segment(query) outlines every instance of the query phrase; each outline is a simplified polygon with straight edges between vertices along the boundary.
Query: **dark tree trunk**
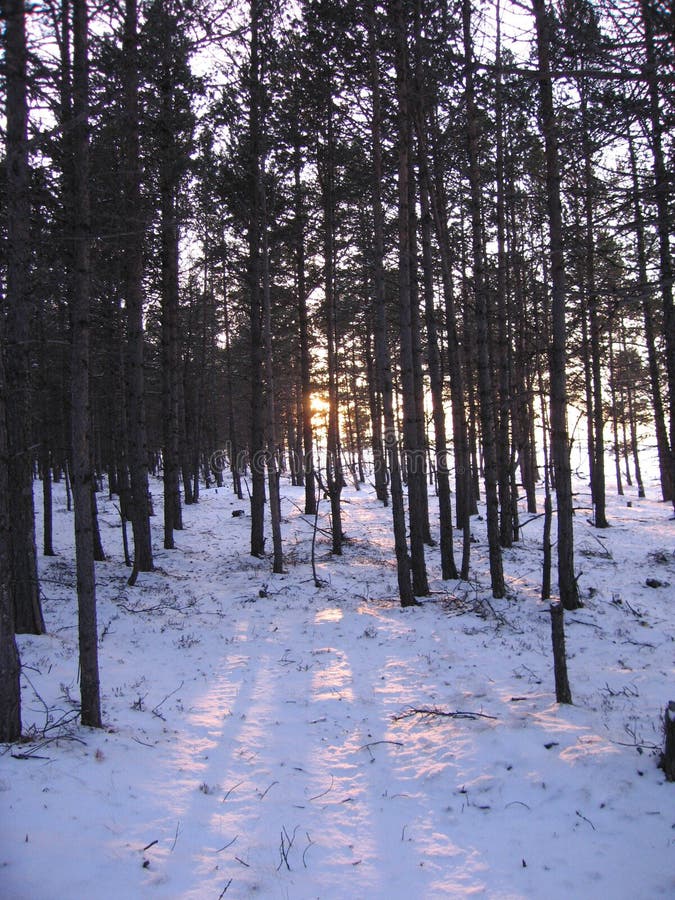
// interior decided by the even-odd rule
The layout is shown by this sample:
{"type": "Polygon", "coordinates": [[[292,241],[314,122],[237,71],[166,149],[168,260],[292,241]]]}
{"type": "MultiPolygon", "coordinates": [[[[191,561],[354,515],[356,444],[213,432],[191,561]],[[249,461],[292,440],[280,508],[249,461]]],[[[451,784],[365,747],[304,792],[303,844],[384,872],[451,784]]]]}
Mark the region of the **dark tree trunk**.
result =
{"type": "Polygon", "coordinates": [[[556,699],[558,703],[571,704],[572,700],[567,671],[564,624],[564,614],[562,604],[556,601],[550,605],[552,644],[553,652],[556,699]]]}
{"type": "Polygon", "coordinates": [[[302,415],[301,424],[303,453],[302,464],[305,492],[305,515],[312,515],[316,514],[316,490],[314,472],[314,460],[312,418],[311,357],[310,352],[306,278],[305,271],[305,214],[301,181],[302,159],[299,133],[294,131],[294,204],[295,226],[295,276],[299,326],[300,354],[301,403],[302,415]]]}
{"type": "Polygon", "coordinates": [[[675,782],[675,701],[669,701],[664,714],[664,749],[659,761],[659,767],[665,772],[667,782],[675,782]]]}
{"type": "Polygon", "coordinates": [[[370,333],[366,339],[365,353],[371,426],[371,448],[373,459],[373,475],[377,499],[386,507],[389,503],[389,493],[387,485],[387,469],[382,440],[382,391],[373,356],[372,343],[373,339],[370,333]]]}
{"type": "Polygon", "coordinates": [[[283,550],[281,532],[281,515],[279,485],[280,477],[276,433],[275,388],[272,340],[271,295],[268,237],[267,204],[264,180],[264,171],[261,165],[258,187],[262,237],[262,264],[263,338],[265,361],[266,395],[266,420],[267,442],[266,459],[273,545],[273,573],[278,574],[283,573],[283,550]]]}
{"type": "Polygon", "coordinates": [[[264,419],[265,413],[263,390],[264,355],[262,295],[262,238],[259,184],[261,179],[260,164],[262,153],[262,130],[260,100],[260,48],[259,29],[262,10],[260,0],[251,0],[250,8],[251,22],[251,35],[249,73],[249,169],[248,173],[250,205],[248,235],[249,258],[248,264],[250,337],[251,428],[250,459],[252,488],[251,493],[251,555],[263,558],[265,541],[264,532],[265,477],[264,419]]]}
{"type": "Polygon", "coordinates": [[[73,112],[72,135],[74,184],[73,221],[74,265],[72,304],[72,365],[71,369],[73,486],[76,557],[81,705],[81,720],[83,725],[100,728],[102,724],[99,687],[98,650],[94,556],[94,523],[92,498],[93,476],[91,434],[90,383],[90,283],[91,275],[88,122],[88,25],[86,0],[73,0],[73,112]]]}
{"type": "Polygon", "coordinates": [[[652,399],[652,406],[658,453],[662,499],[667,502],[674,500],[673,485],[673,469],[671,465],[671,451],[668,434],[665,422],[659,365],[657,354],[656,335],[648,275],[644,216],[640,196],[640,189],[633,137],[629,127],[628,131],[631,171],[633,186],[633,202],[635,233],[638,267],[638,283],[644,323],[652,399]]]}
{"type": "Polygon", "coordinates": [[[463,5],[468,165],[471,196],[472,238],[475,316],[478,356],[478,370],[481,428],[483,452],[487,526],[492,593],[495,598],[504,597],[505,587],[501,556],[497,472],[497,459],[494,422],[493,392],[489,346],[488,291],[484,268],[484,253],[482,234],[477,118],[474,97],[473,68],[471,34],[471,10],[469,0],[464,0],[463,5]]]}
{"type": "Polygon", "coordinates": [[[387,455],[391,482],[392,513],[400,604],[405,607],[416,604],[411,582],[410,561],[407,543],[403,492],[393,396],[393,382],[387,335],[386,302],[384,272],[385,247],[384,242],[384,210],[382,198],[383,170],[381,129],[382,125],[379,69],[374,0],[368,0],[367,7],[370,83],[372,98],[371,134],[373,170],[371,184],[373,212],[373,283],[375,306],[375,346],[378,382],[382,393],[384,428],[384,450],[387,455]]]}
{"type": "Polygon", "coordinates": [[[441,360],[433,296],[433,270],[431,236],[431,216],[427,180],[422,168],[420,189],[425,315],[427,333],[428,355],[428,363],[432,400],[432,412],[434,425],[436,480],[438,493],[441,564],[443,580],[456,579],[458,575],[453,550],[452,515],[447,441],[444,409],[441,360]]]}
{"type": "Polygon", "coordinates": [[[612,335],[610,329],[609,340],[610,387],[612,410],[612,422],[614,438],[614,444],[613,449],[615,460],[615,471],[617,490],[618,496],[623,496],[624,494],[621,472],[620,461],[619,427],[618,414],[618,401],[616,385],[617,378],[616,373],[612,335]]]}
{"type": "Polygon", "coordinates": [[[341,494],[343,483],[339,421],[338,356],[336,267],[335,150],[334,118],[332,84],[327,87],[327,105],[325,123],[324,141],[319,150],[317,162],[321,192],[321,200],[323,219],[323,238],[324,278],[329,408],[328,413],[326,482],[331,508],[332,553],[338,555],[342,554],[343,537],[341,515],[341,494]]]}
{"type": "Polygon", "coordinates": [[[30,326],[33,304],[30,276],[30,221],[31,211],[27,132],[27,60],[24,0],[4,0],[2,10],[5,21],[4,40],[6,83],[6,217],[6,321],[5,344],[6,407],[9,462],[9,506],[12,515],[11,542],[12,575],[9,584],[13,606],[13,621],[17,633],[44,634],[45,627],[40,603],[36,553],[31,444],[30,348],[30,326]]]}
{"type": "Polygon", "coordinates": [[[40,465],[42,480],[43,508],[43,555],[51,557],[55,555],[53,547],[53,526],[52,477],[51,454],[45,440],[41,444],[41,465],[40,465]]]}
{"type": "MultiPolygon", "coordinates": [[[[447,336],[453,430],[453,436],[456,476],[455,480],[456,488],[457,526],[462,529],[463,541],[460,577],[466,581],[469,575],[471,535],[470,530],[470,497],[471,491],[469,450],[464,393],[464,380],[462,368],[462,351],[458,337],[450,250],[451,246],[447,223],[447,205],[437,146],[434,153],[433,179],[429,178],[427,182],[430,193],[431,207],[440,257],[447,336]]],[[[426,132],[423,123],[418,132],[418,140],[421,145],[421,155],[422,165],[427,160],[426,145],[426,132]]],[[[434,143],[437,143],[437,130],[434,126],[434,143]]]]}
{"type": "Polygon", "coordinates": [[[508,303],[505,190],[504,131],[504,110],[501,62],[501,16],[499,4],[497,0],[496,17],[496,88],[495,96],[496,130],[496,166],[497,258],[497,315],[498,333],[496,358],[498,382],[498,400],[496,442],[496,455],[498,486],[500,543],[504,547],[512,547],[513,540],[518,538],[517,515],[517,503],[511,493],[512,473],[510,439],[511,400],[512,394],[510,348],[508,325],[508,303]]]}
{"type": "MultiPolygon", "coordinates": [[[[7,434],[6,403],[7,389],[4,370],[4,362],[0,353],[0,743],[17,741],[21,735],[20,660],[15,638],[14,607],[10,587],[12,570],[9,505],[9,460],[7,434]]],[[[0,318],[0,348],[3,343],[2,338],[3,324],[0,318]]]]}
{"type": "Polygon", "coordinates": [[[592,493],[594,509],[594,523],[597,528],[606,528],[609,524],[606,517],[606,501],[604,455],[604,413],[602,391],[602,380],[600,326],[598,307],[599,300],[596,288],[595,237],[594,204],[592,161],[590,142],[590,126],[584,87],[581,87],[582,138],[584,161],[585,274],[585,282],[589,303],[593,405],[593,426],[594,436],[592,479],[592,493]]]}
{"type": "MultiPolygon", "coordinates": [[[[672,231],[670,186],[671,181],[666,164],[663,146],[664,126],[660,109],[658,66],[654,44],[652,0],[640,0],[644,30],[646,63],[645,72],[649,94],[650,141],[654,163],[654,183],[659,247],[660,285],[663,309],[663,326],[665,345],[666,368],[669,393],[670,431],[669,435],[671,471],[671,481],[675,483],[675,309],[673,301],[673,266],[670,245],[672,231]]],[[[671,499],[675,508],[675,493],[671,499]]]]}
{"type": "Polygon", "coordinates": [[[231,350],[230,325],[228,292],[226,283],[223,283],[223,323],[225,339],[227,410],[229,443],[228,452],[234,492],[239,500],[243,499],[241,472],[241,461],[235,421],[231,350]]]}
{"type": "Polygon", "coordinates": [[[180,447],[178,382],[180,377],[180,354],[178,326],[179,304],[179,267],[177,211],[176,157],[177,151],[172,126],[175,117],[173,110],[175,88],[168,75],[161,78],[161,119],[159,125],[160,171],[159,175],[161,247],[161,336],[163,439],[162,451],[164,506],[164,549],[175,549],[174,529],[180,530],[182,526],[180,483],[180,447]]]}
{"type": "Polygon", "coordinates": [[[400,356],[404,422],[403,429],[408,486],[411,564],[415,596],[428,595],[429,589],[424,553],[425,531],[425,506],[424,447],[419,444],[419,408],[415,371],[415,352],[413,328],[413,307],[416,302],[416,290],[413,284],[415,241],[411,228],[411,193],[410,188],[412,133],[413,122],[410,106],[410,83],[407,12],[402,0],[396,0],[392,7],[396,44],[395,66],[396,76],[398,158],[398,225],[399,257],[398,275],[400,356]]]}
{"type": "Polygon", "coordinates": [[[546,188],[549,223],[550,259],[552,290],[552,337],[550,363],[551,419],[552,432],[551,445],[555,477],[558,529],[558,574],[560,599],[565,609],[572,610],[581,606],[574,569],[573,503],[567,420],[566,353],[566,293],[562,233],[562,212],[560,188],[560,171],[549,59],[549,24],[544,0],[532,0],[536,26],[539,69],[540,98],[546,162],[546,188]]]}
{"type": "Polygon", "coordinates": [[[137,0],[125,0],[124,35],[123,39],[124,63],[122,74],[124,205],[125,234],[123,251],[124,259],[124,284],[127,318],[127,354],[125,371],[127,382],[127,434],[130,481],[130,515],[134,538],[134,568],[132,582],[138,572],[153,571],[153,558],[150,525],[148,466],[144,387],[143,274],[143,247],[144,225],[141,203],[141,183],[139,121],[138,23],[137,0]]]}

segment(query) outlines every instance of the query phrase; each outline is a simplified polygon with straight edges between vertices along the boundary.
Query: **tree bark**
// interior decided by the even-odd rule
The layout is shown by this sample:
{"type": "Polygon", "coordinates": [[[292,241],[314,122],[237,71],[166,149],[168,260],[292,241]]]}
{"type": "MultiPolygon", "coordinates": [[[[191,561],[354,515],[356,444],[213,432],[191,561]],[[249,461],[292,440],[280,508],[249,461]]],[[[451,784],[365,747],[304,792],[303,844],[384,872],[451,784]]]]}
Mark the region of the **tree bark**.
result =
{"type": "Polygon", "coordinates": [[[367,15],[370,83],[372,106],[370,129],[372,145],[372,177],[371,184],[373,215],[373,271],[372,276],[375,307],[375,344],[377,375],[382,394],[384,429],[384,451],[387,455],[391,482],[390,486],[398,587],[400,603],[405,607],[416,604],[411,581],[410,561],[407,542],[403,491],[393,395],[393,381],[387,335],[386,303],[384,269],[385,248],[384,239],[384,209],[382,197],[383,171],[382,148],[382,121],[379,68],[376,25],[374,0],[367,0],[367,15]]]}
{"type": "Polygon", "coordinates": [[[75,529],[81,706],[81,724],[98,728],[102,727],[99,688],[98,645],[94,556],[94,526],[92,496],[93,480],[90,395],[90,285],[91,277],[88,118],[88,21],[86,0],[73,0],[73,166],[75,195],[73,205],[74,271],[72,303],[72,365],[71,369],[73,488],[75,529]]]}
{"type": "Polygon", "coordinates": [[[540,99],[546,163],[546,188],[549,228],[552,303],[551,307],[552,337],[550,361],[551,417],[551,446],[555,476],[558,529],[558,574],[560,599],[565,609],[572,610],[581,606],[574,569],[573,505],[567,417],[566,354],[566,292],[562,234],[562,210],[560,188],[560,168],[549,59],[549,24],[544,0],[532,0],[536,27],[539,68],[540,99]]]}
{"type": "Polygon", "coordinates": [[[305,265],[305,215],[301,179],[302,161],[299,132],[296,128],[294,132],[293,162],[294,168],[295,263],[296,294],[298,311],[300,352],[301,405],[302,415],[301,424],[303,456],[301,461],[305,491],[305,515],[314,515],[316,511],[316,491],[314,471],[314,457],[312,423],[311,356],[310,352],[305,265]]]}
{"type": "MultiPolygon", "coordinates": [[[[160,201],[161,261],[161,338],[163,435],[162,450],[164,505],[164,549],[175,549],[174,529],[182,529],[182,517],[179,470],[180,466],[180,447],[178,381],[180,377],[180,352],[178,326],[179,304],[179,240],[176,201],[178,189],[176,156],[178,151],[173,130],[173,108],[175,87],[168,72],[161,75],[160,92],[161,116],[159,123],[159,144],[160,164],[159,179],[160,201]]],[[[167,20],[167,27],[176,27],[174,23],[167,20]]]]}
{"type": "Polygon", "coordinates": [[[262,276],[260,194],[260,161],[262,153],[262,143],[259,72],[260,58],[259,33],[261,11],[261,0],[250,0],[251,34],[249,76],[249,169],[248,173],[250,206],[248,232],[249,259],[248,264],[250,337],[251,426],[250,459],[252,488],[251,495],[251,555],[263,558],[265,541],[264,532],[265,477],[264,419],[265,412],[263,390],[264,355],[262,298],[261,294],[262,276]]]}
{"type": "MultiPolygon", "coordinates": [[[[0,353],[0,743],[17,741],[21,735],[20,660],[15,638],[14,607],[10,586],[12,574],[11,535],[9,509],[9,461],[6,410],[7,387],[5,379],[4,362],[0,353]]],[[[2,342],[3,323],[0,317],[0,347],[2,342]]]]}
{"type": "Polygon", "coordinates": [[[558,602],[550,604],[551,627],[556,697],[557,703],[571,704],[572,700],[567,671],[564,624],[564,614],[562,604],[558,602]]]}
{"type": "Polygon", "coordinates": [[[410,188],[412,133],[413,121],[410,106],[410,82],[407,15],[402,0],[396,0],[392,6],[396,45],[395,61],[396,77],[398,159],[398,236],[399,248],[398,283],[401,380],[403,399],[403,424],[404,448],[408,481],[408,494],[411,560],[414,594],[418,596],[428,595],[429,589],[424,553],[425,523],[424,492],[424,447],[419,445],[419,409],[415,371],[415,353],[413,327],[414,286],[412,282],[415,265],[413,257],[415,240],[411,228],[411,193],[410,188]]]}
{"type": "Polygon", "coordinates": [[[319,175],[323,221],[324,282],[329,406],[328,415],[326,480],[331,509],[332,553],[338,555],[342,553],[343,537],[341,517],[341,494],[343,483],[339,418],[338,343],[336,307],[336,274],[335,167],[335,141],[332,85],[329,74],[326,100],[324,141],[319,150],[317,164],[319,175]]]}
{"type": "MultiPolygon", "coordinates": [[[[663,146],[664,124],[660,108],[658,65],[654,43],[652,0],[639,0],[644,29],[645,53],[646,60],[645,73],[647,81],[649,101],[649,117],[651,130],[650,141],[654,164],[654,181],[659,247],[660,284],[663,309],[663,328],[665,343],[666,368],[669,394],[670,428],[669,439],[670,447],[671,479],[675,484],[675,309],[673,301],[673,267],[670,243],[672,231],[670,186],[671,182],[666,164],[663,146]]],[[[675,509],[675,493],[672,500],[675,509]]]]}
{"type": "Polygon", "coordinates": [[[499,509],[497,475],[497,458],[495,438],[493,392],[489,343],[488,300],[488,288],[485,275],[482,232],[477,120],[474,95],[471,25],[471,9],[469,0],[463,0],[463,11],[468,164],[471,199],[472,253],[476,331],[477,335],[479,400],[486,500],[486,512],[492,595],[497,598],[504,597],[505,589],[500,542],[499,509]]]}
{"type": "Polygon", "coordinates": [[[593,438],[592,494],[594,509],[594,525],[599,528],[605,528],[609,526],[606,516],[604,421],[599,313],[598,310],[599,300],[596,288],[594,198],[593,185],[592,154],[590,143],[590,127],[584,83],[580,88],[581,98],[584,187],[585,261],[585,286],[588,296],[590,327],[592,384],[593,398],[593,438]]]}
{"type": "Polygon", "coordinates": [[[445,580],[458,578],[453,547],[452,513],[447,440],[443,399],[442,368],[434,303],[433,270],[431,236],[431,216],[427,182],[425,173],[422,167],[420,178],[423,283],[428,352],[428,363],[432,400],[432,414],[434,426],[436,477],[438,495],[441,562],[442,578],[445,580]]]}
{"type": "Polygon", "coordinates": [[[144,228],[140,186],[141,180],[139,122],[138,21],[137,0],[125,0],[125,12],[123,41],[124,63],[122,74],[124,205],[125,236],[123,242],[125,303],[127,315],[127,352],[125,373],[127,380],[127,433],[130,482],[130,514],[134,539],[134,568],[131,578],[133,584],[138,573],[154,570],[150,525],[148,466],[144,386],[143,269],[143,244],[144,228]]]}
{"type": "Polygon", "coordinates": [[[656,333],[647,265],[646,235],[643,209],[640,200],[640,188],[633,135],[629,127],[628,133],[631,173],[636,247],[638,267],[638,284],[645,331],[645,343],[647,352],[651,391],[652,406],[658,453],[661,489],[663,501],[672,502],[674,498],[673,485],[673,470],[671,464],[671,450],[665,420],[660,370],[657,354],[656,333]]]}
{"type": "Polygon", "coordinates": [[[496,74],[495,97],[496,165],[497,260],[497,322],[498,330],[496,354],[498,394],[496,441],[496,456],[498,487],[500,543],[504,547],[511,547],[514,539],[518,539],[517,512],[517,500],[513,499],[511,490],[512,474],[510,439],[511,399],[512,395],[510,348],[508,320],[507,254],[506,239],[505,186],[504,109],[502,77],[501,42],[501,17],[499,0],[497,0],[496,13],[496,74]]]}
{"type": "Polygon", "coordinates": [[[45,628],[40,602],[37,569],[33,491],[32,482],[30,368],[30,326],[33,307],[30,272],[30,225],[31,209],[27,130],[28,117],[25,6],[23,0],[4,0],[2,10],[5,22],[4,41],[6,81],[6,120],[7,226],[6,264],[7,268],[5,352],[6,406],[9,465],[9,505],[12,514],[11,543],[12,573],[9,585],[12,598],[14,627],[18,633],[44,634],[45,628]]]}

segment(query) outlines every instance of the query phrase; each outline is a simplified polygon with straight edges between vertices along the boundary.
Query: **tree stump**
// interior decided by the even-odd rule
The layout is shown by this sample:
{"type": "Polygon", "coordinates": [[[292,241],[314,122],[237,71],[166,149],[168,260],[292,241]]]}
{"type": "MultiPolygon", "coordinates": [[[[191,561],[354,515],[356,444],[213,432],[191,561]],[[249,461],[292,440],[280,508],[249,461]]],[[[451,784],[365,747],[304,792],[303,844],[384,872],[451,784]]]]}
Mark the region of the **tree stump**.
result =
{"type": "Polygon", "coordinates": [[[666,708],[664,716],[664,750],[661,756],[659,766],[664,770],[667,780],[672,782],[675,781],[675,701],[670,701],[666,708]]]}

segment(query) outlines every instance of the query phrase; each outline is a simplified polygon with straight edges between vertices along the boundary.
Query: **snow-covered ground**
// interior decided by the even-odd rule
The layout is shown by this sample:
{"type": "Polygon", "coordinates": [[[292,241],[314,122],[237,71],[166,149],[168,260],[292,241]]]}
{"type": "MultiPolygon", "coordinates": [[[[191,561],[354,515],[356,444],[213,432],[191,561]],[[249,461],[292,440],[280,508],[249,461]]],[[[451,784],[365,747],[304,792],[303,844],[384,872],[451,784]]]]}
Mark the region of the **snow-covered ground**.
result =
{"type": "MultiPolygon", "coordinates": [[[[110,560],[97,564],[101,671],[105,731],[77,726],[77,637],[71,516],[57,493],[56,558],[40,560],[47,636],[21,636],[24,730],[35,739],[0,754],[0,896],[6,900],[115,900],[119,898],[336,898],[602,898],[675,897],[675,788],[657,767],[663,709],[675,695],[675,527],[652,482],[643,501],[633,491],[610,501],[611,530],[596,531],[581,510],[576,517],[577,563],[585,608],[565,616],[573,706],[555,704],[548,606],[539,600],[541,518],[524,525],[521,544],[503,554],[510,598],[497,601],[490,596],[483,520],[473,520],[472,583],[440,582],[438,549],[427,552],[433,593],[419,608],[402,610],[397,603],[389,511],[379,506],[370,487],[345,491],[344,528],[350,540],[341,559],[330,558],[328,539],[320,532],[316,558],[323,585],[316,588],[309,563],[312,525],[300,512],[301,491],[282,484],[287,573],[272,576],[269,563],[248,556],[249,516],[233,517],[231,511],[246,507],[226,489],[205,490],[197,507],[188,507],[176,551],[161,550],[161,486],[154,485],[156,570],[128,588],[115,502],[99,495],[103,543],[110,560]]],[[[577,506],[589,507],[588,487],[581,485],[577,506]]],[[[319,525],[327,527],[328,504],[323,503],[319,525]]]]}

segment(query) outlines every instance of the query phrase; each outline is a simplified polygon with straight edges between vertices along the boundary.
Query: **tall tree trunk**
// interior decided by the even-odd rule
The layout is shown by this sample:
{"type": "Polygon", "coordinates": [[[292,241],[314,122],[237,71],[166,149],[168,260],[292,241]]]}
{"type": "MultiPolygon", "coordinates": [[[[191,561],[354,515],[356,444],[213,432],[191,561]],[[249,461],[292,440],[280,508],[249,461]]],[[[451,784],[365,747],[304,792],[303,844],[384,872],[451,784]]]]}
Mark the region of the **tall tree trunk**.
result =
{"type": "Polygon", "coordinates": [[[558,574],[560,599],[565,609],[573,610],[581,606],[574,569],[573,503],[567,417],[566,354],[566,292],[562,233],[562,214],[558,144],[549,61],[549,23],[544,0],[532,0],[536,28],[539,69],[540,99],[546,163],[546,189],[549,225],[551,283],[552,304],[551,309],[552,331],[550,364],[551,416],[551,448],[554,465],[558,528],[558,574]]]}
{"type": "Polygon", "coordinates": [[[633,135],[629,127],[628,132],[632,185],[632,192],[638,272],[638,287],[641,303],[645,333],[645,343],[647,352],[650,380],[652,406],[658,453],[662,499],[667,502],[674,500],[673,483],[673,469],[671,465],[671,451],[668,434],[665,422],[659,365],[657,354],[656,333],[648,275],[645,224],[642,205],[640,201],[640,189],[633,135]]]}
{"type": "Polygon", "coordinates": [[[92,462],[90,391],[90,282],[91,278],[88,119],[88,21],[86,0],[73,0],[73,112],[72,135],[74,184],[73,221],[74,265],[72,303],[72,367],[71,371],[73,487],[76,554],[81,710],[82,725],[102,727],[99,688],[98,645],[94,556],[94,523],[92,497],[93,467],[92,462]]]}
{"type": "Polygon", "coordinates": [[[273,545],[273,573],[278,574],[283,573],[283,552],[281,532],[281,517],[279,483],[280,474],[277,449],[274,369],[273,358],[271,314],[271,295],[268,236],[267,205],[264,177],[264,168],[260,166],[260,181],[258,187],[260,199],[259,204],[261,215],[262,245],[262,266],[263,338],[265,361],[266,395],[266,421],[267,443],[266,460],[273,545]]]}
{"type": "Polygon", "coordinates": [[[159,188],[160,192],[161,267],[161,335],[163,444],[162,449],[164,505],[164,549],[175,549],[174,529],[182,529],[182,519],[179,470],[180,449],[178,394],[178,381],[180,377],[180,357],[178,326],[179,303],[178,234],[176,199],[178,186],[175,182],[176,156],[175,136],[172,131],[174,86],[166,75],[161,83],[160,158],[159,188]]]}
{"type": "Polygon", "coordinates": [[[504,113],[501,49],[501,16],[499,0],[497,0],[496,13],[496,85],[495,89],[496,137],[497,285],[497,315],[498,335],[497,339],[498,399],[496,445],[496,456],[498,485],[500,542],[503,547],[510,547],[518,535],[516,516],[518,505],[511,492],[512,472],[510,442],[511,399],[512,393],[509,336],[508,329],[508,299],[505,204],[504,113]]]}
{"type": "Polygon", "coordinates": [[[332,552],[339,556],[342,552],[343,537],[341,517],[341,494],[343,482],[339,420],[339,398],[336,275],[335,166],[335,141],[332,84],[328,88],[324,141],[319,151],[317,159],[321,192],[321,199],[323,218],[323,244],[325,307],[327,348],[328,390],[327,467],[326,475],[327,487],[331,508],[332,552]]]}
{"type": "MultiPolygon", "coordinates": [[[[0,352],[0,743],[17,741],[21,735],[20,660],[15,638],[14,606],[10,588],[12,573],[11,540],[9,505],[9,461],[6,410],[7,387],[5,379],[4,361],[0,352]]],[[[3,344],[3,322],[0,316],[0,348],[3,344]]]]}
{"type": "Polygon", "coordinates": [[[431,238],[431,217],[429,196],[425,170],[422,167],[420,183],[423,282],[428,351],[428,363],[432,400],[432,412],[434,429],[436,474],[439,508],[440,544],[442,579],[454,579],[458,576],[453,547],[452,515],[445,413],[443,401],[442,369],[434,302],[433,269],[431,238]]]}
{"type": "Polygon", "coordinates": [[[584,161],[585,274],[585,284],[588,295],[589,307],[593,396],[593,416],[594,446],[592,476],[592,493],[594,509],[594,525],[599,528],[606,528],[609,524],[606,517],[605,475],[604,460],[604,409],[602,391],[602,377],[599,315],[598,310],[599,299],[596,288],[594,198],[593,183],[592,154],[590,143],[590,126],[584,84],[581,88],[582,137],[584,161]]]}
{"type": "Polygon", "coordinates": [[[411,200],[410,181],[413,119],[411,109],[407,11],[402,0],[393,3],[393,21],[396,37],[395,69],[396,76],[398,162],[398,230],[399,252],[398,278],[400,355],[404,421],[403,428],[405,457],[407,470],[411,558],[413,589],[416,596],[427,595],[429,590],[424,553],[425,519],[424,498],[425,494],[424,447],[419,444],[419,409],[415,371],[415,352],[413,328],[413,311],[416,289],[412,282],[415,266],[413,257],[415,240],[411,228],[411,200]]]}
{"type": "Polygon", "coordinates": [[[618,418],[618,400],[616,386],[617,377],[616,372],[612,333],[610,328],[609,337],[609,350],[610,382],[612,413],[612,420],[614,439],[614,444],[613,449],[615,460],[615,473],[617,489],[617,494],[622,497],[624,493],[621,473],[620,460],[619,425],[618,418]]]}
{"type": "MultiPolygon", "coordinates": [[[[460,577],[467,581],[469,573],[471,537],[470,530],[470,509],[471,477],[462,364],[462,349],[459,343],[452,271],[451,246],[448,228],[447,204],[438,149],[438,129],[435,120],[431,126],[433,137],[433,176],[427,179],[434,223],[440,258],[447,337],[448,367],[450,375],[450,384],[456,478],[456,517],[458,527],[462,529],[463,541],[460,577]]],[[[421,164],[425,165],[429,158],[426,137],[426,123],[422,122],[418,131],[421,164]]]]}
{"type": "Polygon", "coordinates": [[[382,120],[377,37],[374,0],[367,0],[367,14],[370,84],[372,99],[372,112],[370,124],[373,169],[371,183],[373,215],[373,285],[375,304],[375,347],[378,382],[381,388],[384,424],[384,450],[387,455],[391,482],[391,499],[398,586],[401,605],[405,607],[416,604],[411,581],[410,561],[407,542],[403,491],[393,395],[393,381],[387,334],[386,301],[384,267],[385,250],[384,237],[384,209],[382,197],[383,171],[382,148],[382,120]]]}
{"type": "Polygon", "coordinates": [[[28,118],[25,7],[23,0],[4,0],[2,10],[5,23],[4,39],[6,84],[6,176],[7,230],[6,263],[7,269],[5,353],[6,407],[9,462],[9,505],[12,515],[11,542],[12,576],[9,583],[12,599],[16,633],[44,634],[45,628],[40,602],[37,569],[33,491],[32,479],[30,377],[30,327],[33,304],[30,276],[30,224],[31,210],[27,131],[28,118]]]}
{"type": "Polygon", "coordinates": [[[477,338],[480,411],[485,483],[487,528],[492,592],[495,598],[504,597],[505,590],[500,541],[496,443],[495,439],[493,393],[489,344],[488,299],[488,287],[485,274],[482,232],[477,120],[474,91],[471,27],[471,9],[469,0],[463,0],[463,11],[468,164],[471,198],[472,242],[475,318],[477,338]]]}
{"type": "Polygon", "coordinates": [[[231,472],[233,480],[233,490],[239,500],[243,499],[241,479],[241,461],[235,421],[231,350],[229,304],[227,284],[224,280],[223,289],[223,322],[225,341],[227,411],[228,429],[228,450],[231,472]]]}
{"type": "MultiPolygon", "coordinates": [[[[658,69],[653,32],[654,0],[639,0],[644,29],[646,63],[645,70],[649,95],[650,141],[654,164],[654,181],[659,249],[660,285],[663,309],[663,327],[665,342],[666,367],[669,393],[670,428],[669,439],[670,445],[671,479],[675,484],[675,309],[673,301],[673,266],[670,243],[672,231],[670,186],[671,182],[666,164],[663,145],[664,123],[660,108],[658,69]]],[[[671,499],[675,509],[675,493],[671,499]]]]}
{"type": "Polygon", "coordinates": [[[301,423],[303,455],[302,464],[305,492],[305,515],[312,515],[316,514],[316,488],[315,483],[312,420],[311,356],[310,351],[307,299],[305,247],[305,214],[302,191],[301,172],[303,166],[299,132],[296,128],[294,132],[293,164],[294,168],[295,265],[295,282],[299,324],[301,399],[302,418],[301,423]]]}
{"type": "Polygon", "coordinates": [[[127,354],[125,372],[127,379],[127,433],[130,480],[130,514],[134,539],[134,570],[131,577],[132,584],[138,572],[153,571],[153,559],[150,524],[148,465],[144,386],[143,272],[143,245],[144,225],[141,203],[140,139],[139,134],[140,113],[139,108],[138,25],[137,0],[125,0],[124,34],[123,39],[124,62],[122,75],[124,206],[125,235],[123,248],[124,262],[124,283],[127,318],[127,354]]]}
{"type": "Polygon", "coordinates": [[[251,554],[261,558],[264,554],[265,455],[264,440],[264,422],[265,410],[263,392],[264,350],[263,338],[262,283],[262,236],[259,186],[261,182],[260,162],[262,155],[262,135],[260,85],[260,43],[259,32],[262,9],[261,0],[251,0],[250,6],[251,28],[249,78],[249,170],[248,174],[250,205],[248,233],[249,258],[248,262],[249,306],[251,351],[250,355],[251,411],[250,462],[252,483],[251,500],[251,554]]]}
{"type": "MultiPolygon", "coordinates": [[[[373,463],[373,473],[376,497],[385,507],[389,505],[388,474],[382,439],[382,390],[377,370],[373,356],[373,336],[372,331],[368,335],[365,348],[365,355],[371,427],[371,448],[373,463]]],[[[368,286],[369,278],[366,282],[366,290],[368,286]]]]}

